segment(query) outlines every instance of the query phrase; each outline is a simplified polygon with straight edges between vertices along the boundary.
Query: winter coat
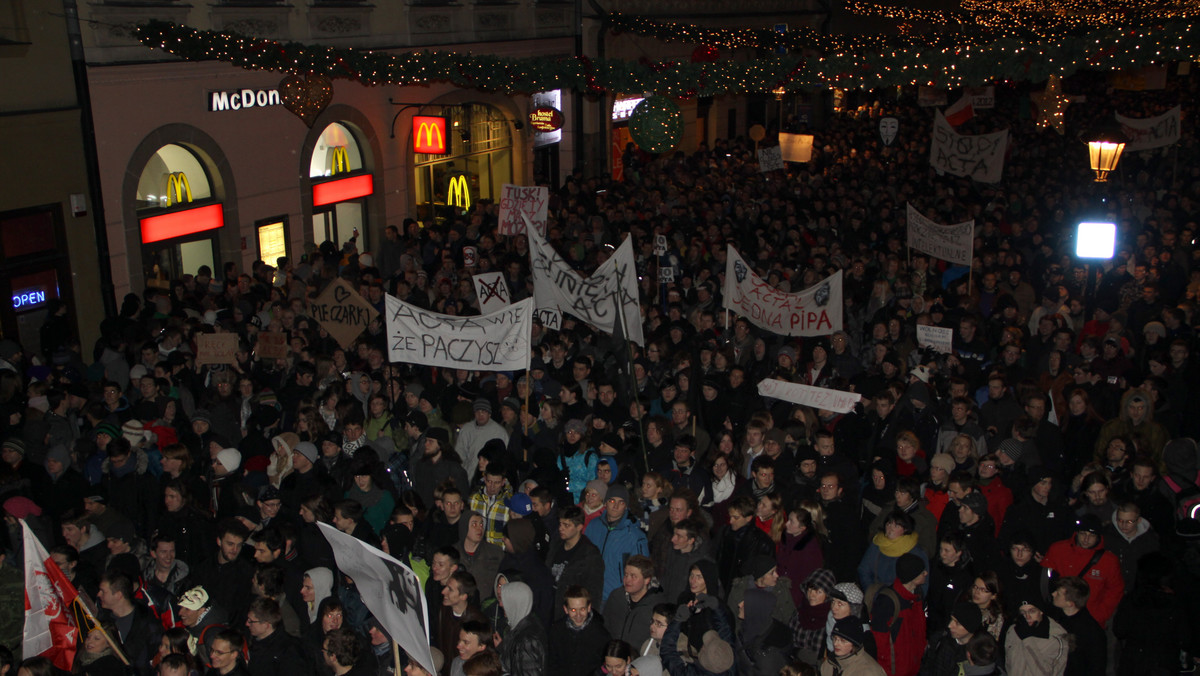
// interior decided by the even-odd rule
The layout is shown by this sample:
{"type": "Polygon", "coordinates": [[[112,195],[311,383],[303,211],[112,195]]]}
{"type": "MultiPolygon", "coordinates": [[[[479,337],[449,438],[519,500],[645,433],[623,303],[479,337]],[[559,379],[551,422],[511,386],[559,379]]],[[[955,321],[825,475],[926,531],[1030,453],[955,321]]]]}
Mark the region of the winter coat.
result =
{"type": "Polygon", "coordinates": [[[781,579],[787,579],[794,582],[791,586],[791,593],[794,605],[798,608],[807,604],[806,591],[799,582],[804,580],[816,570],[823,566],[824,557],[820,540],[815,530],[809,527],[799,536],[793,536],[785,533],[776,550],[777,571],[781,579]]]}
{"type": "MultiPolygon", "coordinates": [[[[672,676],[731,676],[735,673],[736,661],[726,672],[712,672],[705,669],[696,661],[687,661],[681,656],[678,646],[678,641],[683,623],[673,619],[665,631],[659,648],[659,652],[664,670],[672,676]]],[[[710,617],[711,628],[720,638],[731,646],[735,645],[734,633],[723,611],[703,613],[710,617]]]]}
{"type": "Polygon", "coordinates": [[[739,531],[735,531],[727,525],[717,537],[715,553],[719,578],[723,589],[731,589],[734,578],[742,573],[743,564],[758,553],[773,557],[775,546],[768,536],[752,524],[748,524],[739,531]]]}
{"type": "Polygon", "coordinates": [[[597,604],[602,595],[605,571],[604,561],[597,546],[586,537],[581,537],[575,547],[565,552],[563,540],[558,539],[551,543],[546,562],[556,580],[556,590],[554,614],[555,618],[564,616],[565,590],[571,586],[578,585],[587,589],[597,604]]]}
{"type": "MultiPolygon", "coordinates": [[[[770,593],[776,598],[772,610],[772,618],[786,626],[791,622],[797,610],[792,591],[792,580],[780,574],[775,586],[762,589],[770,593]]],[[[738,605],[745,597],[747,590],[756,588],[755,580],[749,575],[737,577],[733,582],[728,595],[727,606],[736,618],[738,610],[738,605]]]]}
{"type": "Polygon", "coordinates": [[[585,531],[585,535],[600,551],[604,564],[604,582],[601,603],[606,602],[610,594],[621,587],[624,570],[624,561],[633,554],[648,555],[648,545],[645,533],[625,514],[614,524],[609,522],[604,512],[590,522],[585,531]]]}
{"type": "Polygon", "coordinates": [[[860,585],[864,590],[877,582],[889,587],[896,577],[896,561],[902,555],[910,553],[920,558],[928,570],[929,562],[927,554],[917,545],[918,537],[915,532],[890,541],[882,532],[876,534],[859,564],[857,572],[860,585]]]}
{"type": "Polygon", "coordinates": [[[640,646],[649,636],[653,607],[666,601],[659,587],[654,584],[639,601],[634,602],[623,589],[619,589],[609,596],[604,608],[604,620],[606,629],[613,639],[622,640],[632,646],[640,646]]]}
{"type": "Polygon", "coordinates": [[[1112,552],[1119,559],[1122,576],[1128,586],[1137,580],[1137,565],[1142,556],[1160,550],[1160,542],[1158,534],[1146,519],[1139,517],[1136,532],[1132,538],[1126,537],[1120,530],[1116,523],[1117,517],[1115,512],[1106,526],[1103,535],[1108,551],[1112,552]]]}
{"type": "Polygon", "coordinates": [[[768,629],[748,643],[743,643],[743,637],[739,636],[739,640],[735,650],[735,660],[738,676],[777,676],[788,661],[788,652],[791,642],[791,635],[786,625],[772,618],[768,629]]]}
{"type": "MultiPolygon", "coordinates": [[[[1004,642],[1007,672],[1009,676],[1064,676],[1069,650],[1068,635],[1065,629],[1053,619],[1046,617],[1042,623],[1048,623],[1048,628],[1042,632],[1046,635],[1029,635],[1025,638],[1021,638],[1017,631],[1018,626],[1014,624],[1008,631],[1004,642]]],[[[1025,622],[1022,618],[1016,622],[1025,622]]]]}
{"type": "Polygon", "coordinates": [[[602,666],[605,649],[610,637],[603,618],[592,612],[583,627],[577,627],[566,617],[559,618],[551,625],[548,634],[548,673],[558,676],[589,676],[602,666]]]}
{"type": "Polygon", "coordinates": [[[587,482],[595,478],[598,461],[598,455],[594,450],[580,448],[571,454],[561,453],[557,460],[557,467],[567,475],[568,485],[567,489],[572,497],[572,502],[578,503],[582,498],[582,494],[587,482]]]}
{"type": "Polygon", "coordinates": [[[1035,549],[1039,552],[1046,552],[1052,543],[1070,536],[1073,532],[1074,514],[1066,502],[1051,495],[1046,504],[1042,504],[1028,492],[1008,510],[1000,532],[1001,547],[1007,548],[1010,542],[1009,538],[1023,530],[1033,535],[1035,549]]]}
{"type": "Polygon", "coordinates": [[[249,644],[249,658],[245,666],[252,676],[306,676],[309,670],[304,658],[303,650],[298,640],[285,632],[281,626],[266,638],[251,640],[249,644]]]}
{"type": "Polygon", "coordinates": [[[1053,543],[1041,563],[1043,567],[1052,569],[1064,576],[1082,576],[1091,590],[1086,608],[1101,626],[1105,626],[1114,613],[1124,593],[1125,583],[1121,573],[1119,559],[1111,552],[1105,551],[1095,565],[1085,572],[1085,568],[1097,550],[1104,550],[1105,540],[1102,536],[1093,549],[1085,549],[1077,545],[1075,537],[1053,543]]]}
{"type": "Polygon", "coordinates": [[[1122,600],[1115,615],[1112,628],[1115,636],[1123,645],[1117,670],[1118,676],[1160,676],[1177,673],[1179,666],[1179,652],[1190,644],[1192,634],[1185,600],[1175,592],[1138,586],[1122,600]]]}
{"type": "Polygon", "coordinates": [[[893,600],[881,591],[875,597],[871,612],[870,627],[876,645],[878,662],[889,676],[915,676],[918,672],[926,645],[926,620],[922,601],[919,596],[908,591],[897,579],[891,587],[901,601],[898,615],[893,622],[892,618],[896,613],[893,600]]]}
{"type": "Polygon", "coordinates": [[[820,676],[886,676],[887,673],[880,664],[870,657],[862,648],[845,657],[839,658],[830,653],[824,659],[820,664],[819,671],[820,676]]]}

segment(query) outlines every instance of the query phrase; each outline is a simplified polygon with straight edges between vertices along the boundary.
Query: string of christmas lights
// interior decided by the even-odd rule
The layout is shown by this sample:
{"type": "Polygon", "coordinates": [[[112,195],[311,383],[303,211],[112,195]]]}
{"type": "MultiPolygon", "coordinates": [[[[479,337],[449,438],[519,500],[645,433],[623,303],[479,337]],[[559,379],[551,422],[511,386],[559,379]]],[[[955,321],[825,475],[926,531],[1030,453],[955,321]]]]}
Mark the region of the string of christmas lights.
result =
{"type": "Polygon", "coordinates": [[[911,84],[946,87],[975,86],[1003,80],[1044,81],[1052,75],[1067,76],[1081,69],[1117,70],[1164,62],[1200,60],[1200,30],[1184,20],[1135,31],[1112,26],[1100,27],[1082,34],[1041,41],[1001,38],[982,45],[922,46],[884,51],[860,50],[809,58],[796,54],[755,59],[652,63],[582,57],[542,58],[509,58],[453,52],[389,52],[289,43],[203,30],[165,22],[151,22],[138,27],[136,33],[141,43],[188,60],[217,60],[248,69],[293,73],[318,73],[334,79],[348,79],[367,85],[421,85],[444,81],[463,88],[519,94],[560,88],[589,94],[643,92],[675,98],[827,88],[875,88],[911,84]]]}

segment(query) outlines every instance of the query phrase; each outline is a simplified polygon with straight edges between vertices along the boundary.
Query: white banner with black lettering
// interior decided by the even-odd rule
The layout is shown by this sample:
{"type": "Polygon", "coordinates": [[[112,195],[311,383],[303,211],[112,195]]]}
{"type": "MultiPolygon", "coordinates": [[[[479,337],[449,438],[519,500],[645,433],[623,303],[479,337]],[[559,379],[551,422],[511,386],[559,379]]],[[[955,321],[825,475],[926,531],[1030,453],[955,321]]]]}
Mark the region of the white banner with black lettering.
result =
{"type": "Polygon", "coordinates": [[[638,296],[638,281],[631,240],[628,236],[608,260],[601,264],[590,277],[583,277],[572,268],[545,239],[532,228],[525,228],[529,240],[535,304],[539,310],[554,308],[572,315],[610,334],[617,333],[619,320],[616,310],[617,298],[624,314],[623,328],[627,339],[640,345],[645,345],[638,296]]]}
{"type": "Polygon", "coordinates": [[[510,305],[511,301],[508,285],[501,272],[490,272],[473,275],[473,283],[482,314],[489,314],[510,305]]]}
{"type": "Polygon", "coordinates": [[[921,325],[917,325],[917,338],[919,347],[927,347],[939,352],[948,354],[952,352],[953,348],[953,329],[933,326],[921,325]]]}
{"type": "Polygon", "coordinates": [[[529,299],[503,307],[499,311],[479,316],[457,316],[434,313],[404,302],[388,294],[386,300],[389,357],[391,361],[469,370],[501,371],[526,369],[529,365],[533,310],[533,300],[529,299]]]}
{"type": "Polygon", "coordinates": [[[1147,150],[1171,145],[1178,142],[1181,137],[1181,107],[1177,106],[1162,115],[1149,118],[1129,118],[1115,113],[1116,120],[1122,127],[1128,139],[1124,150],[1131,151],[1147,150]]]}
{"type": "Polygon", "coordinates": [[[525,228],[525,222],[528,221],[543,236],[546,232],[548,213],[549,189],[543,186],[523,186],[503,184],[501,196],[497,232],[502,235],[522,235],[525,228]]]}
{"type": "Polygon", "coordinates": [[[970,265],[972,261],[974,232],[974,220],[951,225],[939,224],[925,217],[909,203],[907,209],[907,245],[911,248],[925,253],[935,258],[961,265],[970,265]]]}
{"type": "Polygon", "coordinates": [[[352,579],[364,603],[394,641],[429,673],[436,673],[430,648],[428,617],[425,597],[418,576],[407,566],[381,551],[324,523],[317,522],[321,531],[331,546],[339,570],[352,579]]]}
{"type": "Polygon", "coordinates": [[[982,183],[997,183],[1002,179],[1008,136],[1008,130],[980,135],[964,135],[956,132],[940,111],[936,111],[931,143],[930,162],[935,169],[960,177],[969,177],[982,183]]]}
{"type": "Polygon", "coordinates": [[[849,413],[861,399],[861,394],[811,386],[774,379],[765,379],[758,384],[758,393],[762,396],[838,413],[849,413]]]}
{"type": "Polygon", "coordinates": [[[743,316],[753,324],[774,333],[792,336],[816,336],[827,335],[842,329],[843,301],[842,272],[838,271],[806,290],[796,293],[785,293],[771,286],[752,270],[731,244],[728,248],[723,306],[743,316]]]}

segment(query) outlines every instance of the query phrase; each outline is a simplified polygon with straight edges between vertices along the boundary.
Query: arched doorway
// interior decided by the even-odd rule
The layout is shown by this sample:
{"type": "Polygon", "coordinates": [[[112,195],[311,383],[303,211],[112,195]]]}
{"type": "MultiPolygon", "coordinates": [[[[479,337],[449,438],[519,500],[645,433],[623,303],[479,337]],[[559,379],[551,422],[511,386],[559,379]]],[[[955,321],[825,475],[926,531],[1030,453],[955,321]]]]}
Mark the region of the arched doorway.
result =
{"type": "Polygon", "coordinates": [[[356,238],[358,251],[367,251],[368,197],[375,193],[373,176],[364,159],[362,144],[348,125],[334,121],[326,126],[315,142],[311,155],[308,175],[312,183],[313,213],[312,224],[313,242],[319,245],[327,240],[333,242],[340,250],[346,242],[356,238]]]}
{"type": "Polygon", "coordinates": [[[198,151],[178,143],[169,143],[159,147],[142,167],[136,187],[135,208],[138,219],[142,249],[142,272],[147,285],[165,287],[168,280],[179,279],[185,274],[195,274],[202,265],[214,272],[219,270],[219,230],[224,226],[224,208],[213,189],[213,182],[198,151]]]}

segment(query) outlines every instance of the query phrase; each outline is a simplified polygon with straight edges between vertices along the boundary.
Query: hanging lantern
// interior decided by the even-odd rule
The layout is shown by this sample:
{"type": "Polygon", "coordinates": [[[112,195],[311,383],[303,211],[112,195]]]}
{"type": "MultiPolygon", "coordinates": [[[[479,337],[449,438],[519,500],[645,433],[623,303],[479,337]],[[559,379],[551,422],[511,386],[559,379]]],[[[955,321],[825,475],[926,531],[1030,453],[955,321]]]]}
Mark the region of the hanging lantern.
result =
{"type": "Polygon", "coordinates": [[[1087,142],[1089,149],[1089,160],[1090,168],[1096,172],[1096,182],[1106,182],[1108,173],[1114,171],[1120,159],[1126,144],[1126,136],[1120,128],[1113,124],[1093,133],[1087,142]]]}

